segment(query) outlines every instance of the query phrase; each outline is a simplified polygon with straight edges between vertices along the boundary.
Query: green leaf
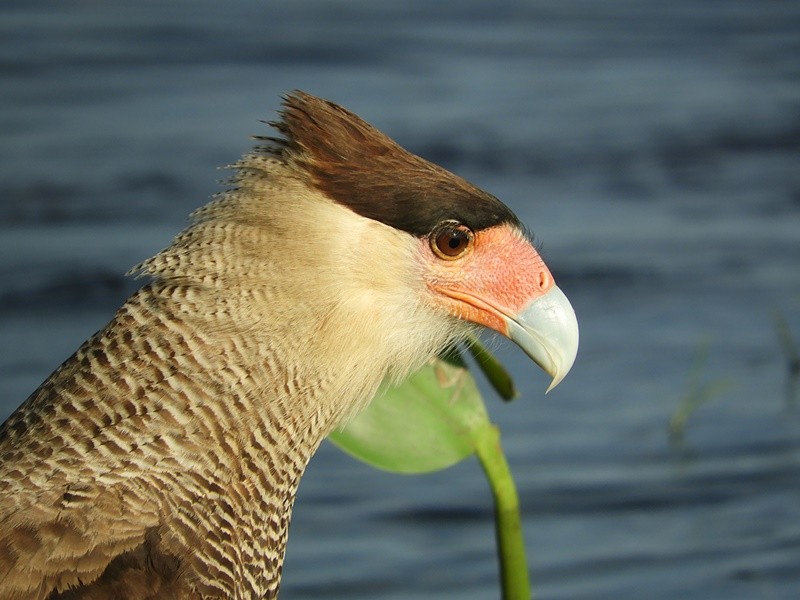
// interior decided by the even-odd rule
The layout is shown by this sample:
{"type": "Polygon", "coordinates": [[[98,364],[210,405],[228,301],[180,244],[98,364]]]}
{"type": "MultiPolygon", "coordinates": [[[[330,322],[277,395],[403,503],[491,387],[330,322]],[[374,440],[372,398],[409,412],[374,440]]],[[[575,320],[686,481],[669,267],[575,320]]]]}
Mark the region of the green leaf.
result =
{"type": "MultiPolygon", "coordinates": [[[[441,470],[476,453],[487,477],[495,500],[495,523],[503,600],[529,600],[531,595],[517,491],[501,446],[499,430],[489,420],[480,394],[460,355],[455,351],[448,356],[437,359],[398,386],[383,385],[368,408],[329,437],[332,442],[346,452],[375,467],[399,473],[420,473],[441,470]]],[[[516,393],[509,375],[499,362],[473,339],[469,347],[481,368],[501,395],[516,393]]]]}
{"type": "Polygon", "coordinates": [[[455,353],[445,358],[436,359],[398,386],[384,384],[369,407],[328,438],[342,450],[377,468],[399,473],[423,473],[441,470],[459,462],[475,452],[474,432],[489,423],[483,401],[474,380],[459,356],[455,353]]]}

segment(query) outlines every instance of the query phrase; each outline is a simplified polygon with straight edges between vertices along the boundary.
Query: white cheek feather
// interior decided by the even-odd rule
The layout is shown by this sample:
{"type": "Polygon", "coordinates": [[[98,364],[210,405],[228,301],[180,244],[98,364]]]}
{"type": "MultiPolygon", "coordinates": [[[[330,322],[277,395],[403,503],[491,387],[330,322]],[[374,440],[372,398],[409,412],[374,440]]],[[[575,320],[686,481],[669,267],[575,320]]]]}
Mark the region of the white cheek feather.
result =
{"type": "MultiPolygon", "coordinates": [[[[461,338],[469,326],[453,318],[434,303],[423,278],[424,263],[419,252],[419,242],[416,237],[373,220],[365,218],[337,205],[328,205],[332,209],[329,223],[346,234],[336,237],[344,243],[335,254],[340,257],[340,285],[335,288],[339,296],[335,304],[336,318],[331,320],[331,330],[323,338],[332,341],[330,360],[334,363],[342,361],[341,352],[346,348],[349,353],[350,372],[362,378],[368,373],[370,392],[354,409],[358,410],[370,398],[375,388],[387,375],[397,382],[424,364],[449,344],[461,338]]],[[[349,380],[346,385],[358,385],[356,381],[349,380]]]]}

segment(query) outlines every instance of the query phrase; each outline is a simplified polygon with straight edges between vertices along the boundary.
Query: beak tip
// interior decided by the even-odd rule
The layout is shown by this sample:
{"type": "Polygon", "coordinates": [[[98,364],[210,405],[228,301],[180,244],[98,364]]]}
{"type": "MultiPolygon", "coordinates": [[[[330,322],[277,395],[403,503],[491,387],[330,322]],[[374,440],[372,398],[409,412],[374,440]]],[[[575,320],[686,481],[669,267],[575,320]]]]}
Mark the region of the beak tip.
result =
{"type": "Polygon", "coordinates": [[[525,307],[518,315],[508,321],[509,337],[521,347],[532,359],[538,365],[553,378],[545,393],[549,393],[553,389],[565,378],[574,363],[578,351],[579,333],[577,321],[573,308],[564,294],[557,286],[553,286],[546,294],[538,298],[525,307]]]}
{"type": "Polygon", "coordinates": [[[545,395],[551,391],[561,383],[568,373],[571,368],[571,363],[569,367],[559,373],[556,373],[551,382],[545,391],[545,395]]]}

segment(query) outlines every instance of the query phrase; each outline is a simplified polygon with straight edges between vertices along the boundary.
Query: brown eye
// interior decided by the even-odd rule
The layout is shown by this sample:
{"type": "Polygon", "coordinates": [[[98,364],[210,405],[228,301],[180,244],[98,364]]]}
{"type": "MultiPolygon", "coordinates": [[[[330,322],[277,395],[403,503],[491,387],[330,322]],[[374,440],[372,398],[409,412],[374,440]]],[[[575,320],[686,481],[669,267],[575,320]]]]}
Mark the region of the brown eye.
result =
{"type": "Polygon", "coordinates": [[[431,247],[434,253],[441,258],[447,260],[454,260],[459,258],[467,252],[472,246],[474,235],[470,229],[457,222],[453,221],[443,223],[432,232],[431,237],[431,247]]]}

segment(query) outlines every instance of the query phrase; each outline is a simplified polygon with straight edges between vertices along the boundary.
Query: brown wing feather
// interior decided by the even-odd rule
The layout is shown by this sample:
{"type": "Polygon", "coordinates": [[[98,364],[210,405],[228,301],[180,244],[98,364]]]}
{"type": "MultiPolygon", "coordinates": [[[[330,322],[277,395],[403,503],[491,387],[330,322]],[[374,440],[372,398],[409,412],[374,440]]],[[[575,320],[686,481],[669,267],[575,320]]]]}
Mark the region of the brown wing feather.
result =
{"type": "Polygon", "coordinates": [[[0,598],[46,598],[52,590],[63,590],[98,578],[114,558],[143,544],[148,530],[158,525],[158,515],[143,503],[135,488],[113,472],[116,465],[98,450],[112,435],[113,427],[98,425],[108,420],[99,415],[101,405],[119,403],[120,398],[109,397],[107,391],[86,388],[86,381],[93,378],[99,381],[109,376],[108,370],[89,373],[86,369],[103,345],[103,336],[98,336],[88,342],[43,384],[0,429],[0,598]]]}
{"type": "Polygon", "coordinates": [[[163,517],[163,495],[152,481],[175,464],[163,437],[173,435],[178,426],[170,410],[162,410],[164,401],[170,397],[179,411],[179,394],[171,380],[182,362],[174,357],[190,352],[181,348],[180,336],[169,335],[155,312],[156,299],[148,286],[128,301],[111,323],[70,357],[0,428],[0,598],[45,598],[53,591],[61,591],[96,580],[118,556],[129,567],[142,552],[152,553],[153,536],[163,517]]]}

